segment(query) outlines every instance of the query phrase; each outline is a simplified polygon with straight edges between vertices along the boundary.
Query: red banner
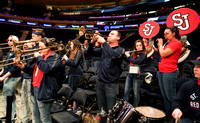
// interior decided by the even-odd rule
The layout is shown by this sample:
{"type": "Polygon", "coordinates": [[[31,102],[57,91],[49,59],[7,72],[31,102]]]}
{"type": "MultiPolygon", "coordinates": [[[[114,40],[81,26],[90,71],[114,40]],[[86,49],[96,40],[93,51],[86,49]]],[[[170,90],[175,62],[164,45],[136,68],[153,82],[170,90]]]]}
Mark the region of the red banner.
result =
{"type": "Polygon", "coordinates": [[[176,10],[171,13],[170,14],[167,19],[166,26],[167,24],[167,27],[173,26],[177,26],[179,29],[179,33],[180,35],[184,35],[190,33],[196,29],[198,27],[199,23],[199,15],[194,10],[187,8],[181,8],[176,10]]]}
{"type": "Polygon", "coordinates": [[[160,27],[158,23],[154,21],[147,21],[143,23],[139,28],[139,33],[141,37],[146,38],[151,38],[157,35],[160,29],[160,27]]]}

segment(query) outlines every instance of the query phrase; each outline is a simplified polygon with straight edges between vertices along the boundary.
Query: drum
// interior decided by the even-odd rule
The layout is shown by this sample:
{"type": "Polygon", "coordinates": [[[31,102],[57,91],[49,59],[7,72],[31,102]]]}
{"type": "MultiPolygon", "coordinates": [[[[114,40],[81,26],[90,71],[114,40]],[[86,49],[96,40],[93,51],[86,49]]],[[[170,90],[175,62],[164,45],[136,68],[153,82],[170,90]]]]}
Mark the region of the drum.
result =
{"type": "Polygon", "coordinates": [[[158,109],[151,107],[145,106],[142,106],[134,108],[139,112],[138,116],[139,114],[138,122],[141,123],[164,123],[165,121],[165,116],[166,116],[164,112],[158,109]]]}
{"type": "Polygon", "coordinates": [[[121,100],[123,101],[120,101],[117,103],[115,105],[109,112],[109,116],[110,120],[114,121],[116,123],[126,123],[132,119],[132,114],[133,116],[134,112],[136,112],[135,108],[133,108],[133,106],[129,103],[127,101],[121,100]]]}

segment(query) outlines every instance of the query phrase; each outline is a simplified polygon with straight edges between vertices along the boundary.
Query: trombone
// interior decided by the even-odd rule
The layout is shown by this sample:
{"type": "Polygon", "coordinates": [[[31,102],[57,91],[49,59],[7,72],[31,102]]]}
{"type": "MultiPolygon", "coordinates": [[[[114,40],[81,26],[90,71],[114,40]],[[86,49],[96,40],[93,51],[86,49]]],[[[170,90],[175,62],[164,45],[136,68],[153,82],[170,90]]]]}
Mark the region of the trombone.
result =
{"type": "Polygon", "coordinates": [[[44,40],[48,40],[53,42],[54,40],[55,42],[55,38],[43,38],[39,40],[27,40],[16,42],[14,42],[14,46],[16,46],[22,44],[29,43],[36,42],[44,40]]]}
{"type": "MultiPolygon", "coordinates": [[[[19,42],[13,41],[13,46],[5,47],[0,48],[0,50],[7,49],[9,49],[13,47],[18,47],[22,46],[26,43],[29,43],[41,41],[45,39],[45,38],[43,38],[39,40],[31,40],[17,41],[19,42]]],[[[46,38],[48,40],[53,42],[54,40],[55,42],[55,38],[46,38]]],[[[0,46],[9,44],[7,43],[1,43],[0,46]]]]}
{"type": "MultiPolygon", "coordinates": [[[[14,46],[7,46],[9,47],[4,47],[0,48],[0,50],[9,49],[10,49],[14,46]]],[[[7,45],[9,43],[1,43],[0,46],[7,45]]],[[[24,45],[18,45],[15,47],[19,47],[24,45]]]]}
{"type": "MultiPolygon", "coordinates": [[[[53,45],[55,46],[49,46],[45,48],[41,48],[28,50],[23,51],[19,50],[18,50],[16,54],[16,58],[20,59],[22,57],[27,56],[35,54],[33,53],[35,52],[46,49],[51,48],[57,48],[57,45],[53,45]],[[32,54],[24,55],[22,54],[28,54],[26,53],[30,53],[32,54]]],[[[15,63],[13,62],[10,63],[2,65],[0,65],[0,67],[2,67],[13,64],[15,63]]],[[[35,57],[32,57],[25,59],[19,61],[24,61],[33,59],[35,57]]],[[[13,58],[9,59],[1,61],[0,62],[0,63],[4,63],[2,62],[13,60],[13,58]]],[[[63,50],[64,49],[59,49],[57,50],[53,51],[56,52],[63,50]]]]}
{"type": "MultiPolygon", "coordinates": [[[[44,49],[53,48],[58,48],[58,45],[53,44],[52,46],[49,46],[45,48],[41,48],[28,50],[21,50],[18,48],[17,47],[17,46],[21,46],[22,44],[34,42],[45,40],[49,40],[46,42],[50,42],[50,43],[56,40],[54,39],[56,38],[42,38],[44,39],[36,40],[28,40],[17,42],[12,43],[15,44],[10,48],[13,48],[15,53],[15,57],[19,59],[21,58],[19,57],[28,56],[24,54],[30,53],[34,54],[33,53],[44,49]]],[[[14,62],[12,62],[7,64],[1,65],[0,66],[1,67],[9,65],[14,64],[14,62]]],[[[1,63],[12,60],[14,59],[12,58],[10,59],[9,59],[1,61],[0,62],[1,63]]],[[[23,60],[19,60],[21,61],[30,60],[28,59],[32,59],[35,57],[31,57],[23,60]]],[[[60,48],[59,49],[54,51],[55,52],[62,50],[64,49],[60,48]]],[[[7,43],[3,43],[2,45],[9,44],[7,43]]],[[[30,55],[32,54],[27,54],[30,55]]]]}

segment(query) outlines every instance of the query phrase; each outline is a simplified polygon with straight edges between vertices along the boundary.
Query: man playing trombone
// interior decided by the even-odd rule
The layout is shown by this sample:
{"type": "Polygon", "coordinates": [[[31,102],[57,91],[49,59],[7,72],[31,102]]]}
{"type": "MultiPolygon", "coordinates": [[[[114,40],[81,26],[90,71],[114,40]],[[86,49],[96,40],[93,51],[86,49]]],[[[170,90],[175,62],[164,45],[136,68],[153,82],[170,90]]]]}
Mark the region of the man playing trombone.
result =
{"type": "MultiPolygon", "coordinates": [[[[23,113],[22,120],[23,123],[27,123],[30,120],[32,112],[32,108],[31,93],[31,83],[32,75],[27,73],[24,73],[23,75],[22,88],[21,99],[22,109],[23,113]]],[[[30,39],[34,41],[38,40],[37,42],[35,42],[25,43],[23,46],[23,50],[26,50],[35,49],[39,48],[39,39],[40,41],[45,35],[45,31],[44,33],[43,29],[37,28],[35,29],[31,29],[33,30],[32,35],[31,33],[32,39],[30,39]]],[[[28,56],[24,58],[26,58],[27,59],[29,58],[32,57],[34,56],[30,54],[32,53],[26,55],[28,56]]],[[[34,117],[32,117],[32,122],[34,123],[35,121],[34,117]]],[[[25,61],[28,62],[27,60],[25,61]]]]}
{"type": "Polygon", "coordinates": [[[53,43],[45,39],[39,42],[40,52],[38,52],[34,53],[34,58],[32,62],[30,62],[26,65],[25,65],[20,61],[16,59],[14,59],[14,63],[22,69],[23,71],[32,75],[32,79],[33,93],[32,97],[33,105],[33,116],[35,120],[36,123],[51,123],[51,117],[50,113],[53,102],[55,99],[57,95],[57,91],[60,89],[61,85],[60,80],[61,82],[62,75],[65,73],[62,73],[64,68],[61,67],[61,58],[58,54],[54,53],[54,50],[53,43]]]}
{"type": "MultiPolygon", "coordinates": [[[[13,62],[12,58],[13,58],[17,57],[15,56],[14,47],[12,47],[8,53],[5,60],[4,65],[5,65],[1,71],[0,73],[1,77],[0,78],[0,82],[4,81],[3,82],[3,98],[5,106],[6,108],[7,106],[7,96],[11,95],[13,96],[12,107],[12,114],[11,119],[12,121],[15,120],[16,116],[16,102],[15,89],[18,82],[20,81],[21,77],[21,72],[20,68],[15,65],[9,63],[13,62]]],[[[9,46],[13,46],[13,43],[14,41],[17,42],[19,41],[18,37],[13,35],[10,35],[7,41],[9,46]]],[[[7,119],[6,118],[6,117],[2,117],[1,120],[7,119]]]]}

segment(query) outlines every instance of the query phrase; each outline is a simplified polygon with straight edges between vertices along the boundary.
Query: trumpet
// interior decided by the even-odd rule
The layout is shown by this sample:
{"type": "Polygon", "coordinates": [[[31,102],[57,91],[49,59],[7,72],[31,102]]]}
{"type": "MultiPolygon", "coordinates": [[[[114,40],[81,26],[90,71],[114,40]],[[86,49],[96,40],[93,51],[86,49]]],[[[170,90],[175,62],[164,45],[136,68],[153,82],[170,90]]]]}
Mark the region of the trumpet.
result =
{"type": "Polygon", "coordinates": [[[87,39],[91,39],[95,40],[93,36],[95,34],[96,34],[104,38],[107,38],[107,35],[104,35],[99,33],[95,33],[91,31],[85,31],[85,38],[87,39]]]}
{"type": "Polygon", "coordinates": [[[80,37],[84,34],[85,35],[85,39],[90,39],[97,40],[92,36],[95,34],[99,35],[104,38],[107,38],[107,36],[99,33],[95,33],[91,31],[85,30],[85,27],[83,26],[82,25],[79,29],[79,37],[80,37]]]}

